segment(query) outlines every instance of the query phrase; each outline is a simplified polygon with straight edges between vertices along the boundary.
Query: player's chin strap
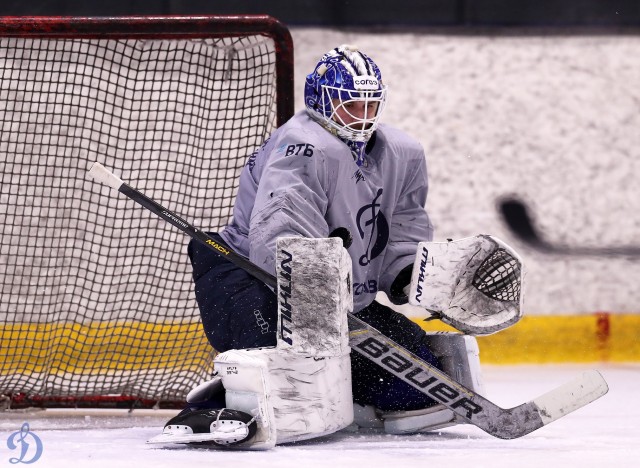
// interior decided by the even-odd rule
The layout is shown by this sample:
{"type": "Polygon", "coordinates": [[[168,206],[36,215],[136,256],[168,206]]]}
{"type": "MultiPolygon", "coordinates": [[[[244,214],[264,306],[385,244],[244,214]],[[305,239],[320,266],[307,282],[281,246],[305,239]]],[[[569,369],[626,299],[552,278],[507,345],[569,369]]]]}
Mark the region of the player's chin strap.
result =
{"type": "Polygon", "coordinates": [[[515,324],[522,317],[522,263],[517,253],[510,247],[498,238],[486,234],[454,241],[440,242],[423,242],[419,244],[413,269],[408,301],[413,305],[422,307],[444,322],[465,333],[472,335],[484,335],[494,333],[515,324]]]}

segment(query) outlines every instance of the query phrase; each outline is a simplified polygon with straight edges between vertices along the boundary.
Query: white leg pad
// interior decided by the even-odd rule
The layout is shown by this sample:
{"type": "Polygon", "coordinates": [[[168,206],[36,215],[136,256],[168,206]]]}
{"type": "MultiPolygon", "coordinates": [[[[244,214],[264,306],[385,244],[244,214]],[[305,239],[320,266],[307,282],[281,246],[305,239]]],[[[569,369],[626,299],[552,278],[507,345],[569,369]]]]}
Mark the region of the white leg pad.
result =
{"type": "Polygon", "coordinates": [[[256,436],[241,446],[252,449],[266,449],[278,444],[317,437],[335,432],[350,425],[353,420],[353,411],[347,316],[353,309],[351,285],[351,260],[340,239],[310,239],[297,237],[277,239],[276,274],[278,281],[278,321],[277,344],[275,348],[232,350],[219,354],[214,361],[226,391],[226,406],[252,414],[257,418],[258,428],[256,436]]]}
{"type": "Polygon", "coordinates": [[[383,414],[385,432],[391,434],[408,434],[420,432],[428,432],[457,424],[456,415],[450,410],[441,405],[438,405],[433,407],[422,410],[387,413],[383,414]]]}
{"type": "MultiPolygon", "coordinates": [[[[443,365],[443,370],[461,384],[479,394],[484,394],[484,387],[481,373],[479,357],[479,349],[476,338],[472,336],[445,332],[427,333],[430,349],[440,360],[443,365]]],[[[393,434],[402,434],[431,431],[458,424],[465,423],[465,421],[443,405],[438,405],[424,410],[390,412],[382,413],[381,417],[384,424],[385,432],[393,434]]]]}
{"type": "Polygon", "coordinates": [[[231,350],[216,356],[215,364],[226,390],[226,407],[244,411],[257,417],[258,431],[253,440],[245,442],[246,448],[259,449],[271,448],[277,443],[289,442],[317,437],[335,432],[349,425],[353,420],[352,392],[349,355],[323,358],[302,357],[297,354],[283,352],[274,348],[267,349],[231,350]]]}
{"type": "Polygon", "coordinates": [[[277,239],[277,250],[278,310],[279,315],[277,341],[278,349],[315,357],[336,356],[348,354],[350,350],[349,346],[347,313],[353,311],[353,299],[351,285],[351,260],[349,254],[342,246],[342,241],[337,238],[310,239],[297,237],[277,239]]]}
{"type": "Polygon", "coordinates": [[[430,350],[441,360],[444,372],[466,387],[481,395],[485,393],[479,357],[480,352],[478,346],[477,339],[473,336],[447,332],[434,332],[426,334],[430,350]]]}

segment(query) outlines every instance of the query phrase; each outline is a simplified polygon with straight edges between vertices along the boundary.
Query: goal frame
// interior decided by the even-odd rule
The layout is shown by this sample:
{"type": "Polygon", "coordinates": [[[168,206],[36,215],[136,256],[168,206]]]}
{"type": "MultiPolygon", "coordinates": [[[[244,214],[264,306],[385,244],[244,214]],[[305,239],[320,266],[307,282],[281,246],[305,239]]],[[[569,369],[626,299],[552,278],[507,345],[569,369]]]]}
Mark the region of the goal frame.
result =
{"type": "Polygon", "coordinates": [[[22,17],[0,17],[0,37],[69,38],[100,39],[122,39],[126,38],[145,39],[174,39],[236,37],[247,35],[262,35],[272,39],[279,59],[276,64],[276,99],[277,127],[283,124],[294,114],[294,95],[293,42],[290,32],[282,22],[268,15],[236,15],[232,16],[218,15],[180,16],[172,15],[141,16],[94,17],[43,17],[32,16],[22,17]]]}
{"type": "MultiPolygon", "coordinates": [[[[253,36],[264,36],[273,41],[277,58],[275,65],[275,111],[276,127],[282,126],[294,113],[293,40],[287,27],[277,19],[267,15],[191,15],[187,16],[167,15],[141,15],[137,16],[114,16],[94,17],[72,16],[42,16],[0,17],[0,38],[52,39],[86,39],[109,40],[134,39],[151,40],[179,40],[253,36]]],[[[60,407],[64,408],[73,407],[80,408],[102,407],[147,408],[152,407],[175,408],[181,407],[182,402],[162,400],[162,402],[125,395],[86,396],[45,396],[14,394],[9,402],[0,395],[0,409],[36,406],[51,408],[60,407]]]]}

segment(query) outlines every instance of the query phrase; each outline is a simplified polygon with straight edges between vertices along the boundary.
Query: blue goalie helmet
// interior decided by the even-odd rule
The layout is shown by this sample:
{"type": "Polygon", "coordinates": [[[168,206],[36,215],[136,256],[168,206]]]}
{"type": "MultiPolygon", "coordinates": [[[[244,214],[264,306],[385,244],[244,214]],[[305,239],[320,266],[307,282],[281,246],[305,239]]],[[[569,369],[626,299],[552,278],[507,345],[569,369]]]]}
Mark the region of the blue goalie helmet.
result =
{"type": "Polygon", "coordinates": [[[376,129],[386,101],[387,87],[383,84],[380,71],[373,60],[353,46],[342,45],[325,54],[318,63],[312,73],[307,76],[304,90],[305,104],[310,115],[328,130],[349,145],[357,162],[361,164],[366,143],[376,129]]]}

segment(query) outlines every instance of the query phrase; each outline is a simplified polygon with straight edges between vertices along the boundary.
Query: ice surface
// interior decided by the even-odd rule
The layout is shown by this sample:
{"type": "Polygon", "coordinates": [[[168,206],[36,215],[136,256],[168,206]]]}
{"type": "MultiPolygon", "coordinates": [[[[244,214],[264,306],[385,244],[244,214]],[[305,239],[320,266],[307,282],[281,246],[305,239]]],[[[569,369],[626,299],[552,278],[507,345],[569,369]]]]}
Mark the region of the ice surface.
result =
{"type": "Polygon", "coordinates": [[[27,421],[32,431],[42,440],[43,450],[41,458],[31,465],[37,467],[131,467],[142,468],[181,467],[293,467],[298,468],[337,467],[448,467],[480,468],[485,467],[547,468],[558,467],[636,467],[640,456],[640,407],[634,403],[640,381],[640,364],[608,365],[508,366],[484,366],[487,396],[502,407],[511,407],[530,400],[567,381],[586,369],[593,368],[600,370],[610,386],[610,392],[599,400],[523,438],[507,441],[493,438],[474,426],[459,426],[421,435],[395,436],[378,433],[340,433],[312,441],[281,446],[267,452],[225,451],[176,445],[164,447],[149,445],[144,442],[159,432],[170,414],[164,412],[154,415],[143,413],[115,416],[93,412],[89,415],[63,416],[47,409],[48,417],[35,413],[0,413],[0,466],[10,466],[9,459],[18,456],[18,450],[9,450],[5,441],[27,421]]]}

